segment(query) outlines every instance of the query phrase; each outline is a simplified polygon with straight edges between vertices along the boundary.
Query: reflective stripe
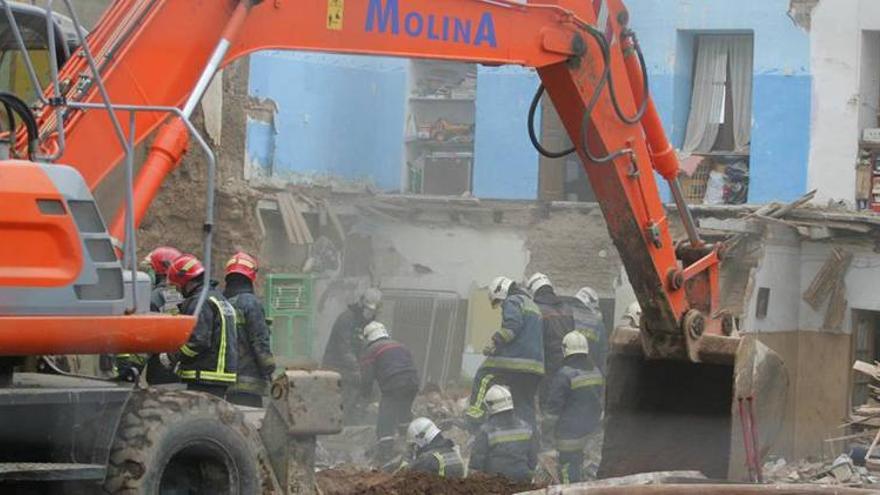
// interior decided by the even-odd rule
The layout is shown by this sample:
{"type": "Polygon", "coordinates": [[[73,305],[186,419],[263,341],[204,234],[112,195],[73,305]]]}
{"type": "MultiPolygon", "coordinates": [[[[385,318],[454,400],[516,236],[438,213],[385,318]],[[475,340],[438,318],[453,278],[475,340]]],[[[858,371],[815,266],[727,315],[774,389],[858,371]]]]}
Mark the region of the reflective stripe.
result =
{"type": "Polygon", "coordinates": [[[497,334],[506,342],[511,342],[517,335],[511,330],[503,327],[498,330],[497,334]]]}
{"type": "Polygon", "coordinates": [[[441,477],[445,477],[446,473],[446,462],[444,456],[438,452],[434,452],[433,455],[436,460],[437,460],[439,465],[438,474],[441,477]]]}
{"type": "Polygon", "coordinates": [[[483,366],[495,368],[505,369],[543,375],[545,373],[544,364],[541,362],[525,358],[515,358],[499,356],[492,356],[485,359],[483,366]]]}
{"type": "Polygon", "coordinates": [[[561,452],[582,452],[585,448],[588,442],[588,436],[572,439],[557,439],[557,450],[561,452]]]}
{"type": "MultiPolygon", "coordinates": [[[[235,313],[235,309],[227,302],[221,301],[213,296],[208,299],[217,309],[220,315],[221,322],[220,331],[220,344],[218,352],[216,371],[190,370],[178,370],[178,376],[183,379],[196,380],[204,380],[231,383],[236,383],[237,379],[237,373],[226,372],[227,330],[227,318],[231,316],[233,325],[237,324],[235,313]]],[[[180,349],[182,353],[189,355],[184,350],[185,345],[180,349]]],[[[187,348],[189,352],[193,352],[191,349],[187,348]]]]}
{"type": "Polygon", "coordinates": [[[182,272],[186,272],[190,270],[192,268],[200,261],[194,258],[190,260],[178,271],[182,272]]]}
{"type": "Polygon", "coordinates": [[[483,406],[486,392],[487,393],[489,386],[494,379],[494,374],[487,374],[481,380],[477,395],[473,404],[468,409],[466,412],[467,415],[475,419],[481,419],[485,413],[483,406]]]}
{"type": "Polygon", "coordinates": [[[500,430],[488,433],[488,439],[489,445],[495,445],[503,443],[508,443],[529,441],[532,437],[532,431],[524,428],[514,428],[516,429],[504,430],[500,430]]]}
{"type": "MultiPolygon", "coordinates": [[[[221,329],[220,346],[218,356],[216,373],[225,373],[226,363],[227,333],[226,331],[227,327],[226,314],[225,309],[219,300],[215,297],[210,297],[209,300],[217,307],[221,320],[221,329]]],[[[232,308],[233,324],[237,324],[234,307],[232,308]]]]}
{"type": "Polygon", "coordinates": [[[181,353],[191,358],[195,358],[198,354],[199,353],[189,347],[188,344],[184,344],[180,349],[181,353]]]}
{"type": "Polygon", "coordinates": [[[604,384],[604,380],[601,376],[593,375],[582,375],[571,379],[571,389],[576,389],[593,386],[600,386],[604,384]]]}
{"type": "Polygon", "coordinates": [[[204,380],[224,382],[232,383],[236,383],[237,379],[237,375],[234,373],[226,373],[195,370],[179,370],[178,374],[180,378],[195,380],[204,380]]]}
{"type": "Polygon", "coordinates": [[[585,328],[581,329],[578,329],[578,332],[582,333],[587,339],[592,341],[597,342],[599,341],[599,337],[597,332],[593,329],[585,328]]]}

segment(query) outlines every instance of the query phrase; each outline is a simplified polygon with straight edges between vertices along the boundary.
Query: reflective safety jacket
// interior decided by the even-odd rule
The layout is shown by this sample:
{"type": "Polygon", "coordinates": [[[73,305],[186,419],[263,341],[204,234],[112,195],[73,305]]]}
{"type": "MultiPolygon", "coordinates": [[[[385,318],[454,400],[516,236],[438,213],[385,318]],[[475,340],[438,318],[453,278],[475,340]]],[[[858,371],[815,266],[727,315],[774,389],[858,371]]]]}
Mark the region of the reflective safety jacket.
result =
{"type": "Polygon", "coordinates": [[[466,475],[464,462],[458,449],[452,441],[440,434],[425,447],[418,450],[413,461],[408,467],[413,470],[433,474],[441,477],[458,478],[464,478],[466,475]]]}
{"type": "Polygon", "coordinates": [[[389,338],[382,338],[367,345],[363,350],[360,361],[362,379],[361,384],[361,392],[363,396],[371,395],[373,380],[377,382],[382,393],[386,393],[399,390],[418,389],[419,385],[419,377],[410,350],[404,345],[389,338]]]}
{"type": "Polygon", "coordinates": [[[270,331],[266,321],[263,305],[253,292],[251,287],[227,285],[224,294],[236,310],[237,329],[238,363],[237,372],[238,380],[234,390],[262,395],[266,393],[268,382],[275,369],[275,362],[271,351],[270,336],[270,331]]]}
{"type": "Polygon", "coordinates": [[[486,473],[500,475],[519,482],[531,482],[536,464],[539,446],[538,439],[529,424],[515,416],[514,411],[506,411],[491,416],[487,422],[482,425],[473,442],[468,468],[486,473]]]}
{"type": "Polygon", "coordinates": [[[495,345],[495,351],[483,363],[484,367],[509,371],[544,375],[544,354],[542,328],[542,316],[539,308],[526,294],[518,290],[514,289],[508,297],[502,302],[502,327],[493,335],[492,339],[495,345]]]}
{"type": "Polygon", "coordinates": [[[596,430],[600,422],[602,411],[601,400],[604,381],[599,371],[584,369],[587,365],[586,356],[570,357],[551,379],[541,409],[554,425],[557,450],[561,452],[580,452],[586,447],[588,436],[596,430]]]}
{"type": "Polygon", "coordinates": [[[590,355],[594,364],[602,370],[605,368],[605,360],[608,337],[608,332],[605,326],[603,315],[600,311],[589,308],[575,298],[565,298],[570,301],[575,322],[575,329],[583,334],[587,337],[590,348],[590,355]]]}
{"type": "Polygon", "coordinates": [[[545,370],[548,375],[556,372],[562,365],[563,358],[562,341],[567,334],[575,330],[575,322],[571,307],[555,294],[551,288],[546,286],[539,289],[535,295],[534,300],[540,310],[542,318],[543,341],[545,364],[545,370]]]}
{"type": "MultiPolygon", "coordinates": [[[[231,385],[236,383],[237,362],[238,358],[237,342],[236,313],[234,307],[225,299],[221,293],[212,287],[209,291],[208,298],[202,308],[188,342],[181,347],[171,359],[179,361],[178,375],[182,381],[231,385]]],[[[201,288],[197,288],[181,303],[181,314],[194,315],[201,288]]]]}

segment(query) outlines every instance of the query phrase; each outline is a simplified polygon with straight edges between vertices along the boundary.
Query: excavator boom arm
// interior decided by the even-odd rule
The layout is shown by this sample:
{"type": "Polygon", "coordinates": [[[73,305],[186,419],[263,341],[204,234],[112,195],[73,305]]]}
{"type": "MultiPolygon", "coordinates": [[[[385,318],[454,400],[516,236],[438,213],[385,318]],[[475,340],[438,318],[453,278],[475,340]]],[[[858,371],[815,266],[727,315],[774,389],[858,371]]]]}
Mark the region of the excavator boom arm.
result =
{"type": "MultiPolygon", "coordinates": [[[[648,324],[643,340],[649,353],[659,357],[685,357],[687,334],[722,333],[714,312],[717,308],[717,252],[692,239],[691,252],[697,252],[698,269],[686,273],[669,231],[669,224],[654,177],[655,170],[673,183],[679,169],[649,94],[644,90],[636,43],[627,26],[628,14],[621,0],[549,0],[520,2],[496,0],[292,0],[193,2],[189,0],[122,0],[114,3],[88,40],[112,100],[119,104],[192,107],[191,95],[204,89],[214,69],[254,51],[268,49],[300,50],[452,60],[491,64],[514,64],[536,68],[582,160],[648,324]],[[636,116],[643,105],[647,108],[636,121],[624,121],[620,115],[636,116]],[[686,322],[693,331],[682,330],[686,322]]],[[[99,191],[123,158],[123,146],[113,141],[109,117],[101,111],[69,111],[66,122],[67,143],[59,162],[76,166],[92,189],[99,191]],[[105,136],[103,146],[94,146],[94,136],[105,136]]],[[[172,122],[157,138],[135,185],[135,220],[139,222],[166,175],[175,167],[186,147],[184,128],[172,122]]],[[[69,101],[101,101],[83,57],[75,57],[61,70],[69,101]]],[[[160,115],[144,113],[137,115],[135,142],[142,142],[161,122],[160,115]]],[[[48,134],[55,125],[53,112],[46,111],[40,122],[48,134]]],[[[119,212],[112,233],[120,238],[121,216],[119,212]]]]}

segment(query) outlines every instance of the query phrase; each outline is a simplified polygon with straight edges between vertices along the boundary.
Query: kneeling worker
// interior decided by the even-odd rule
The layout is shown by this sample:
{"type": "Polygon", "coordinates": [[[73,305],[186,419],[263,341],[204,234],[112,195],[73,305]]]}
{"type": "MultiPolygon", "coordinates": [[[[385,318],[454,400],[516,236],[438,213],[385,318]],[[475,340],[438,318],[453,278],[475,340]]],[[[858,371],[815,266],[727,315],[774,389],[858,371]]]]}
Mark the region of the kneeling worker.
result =
{"type": "Polygon", "coordinates": [[[515,415],[513,399],[508,389],[499,385],[493,385],[484,396],[489,419],[483,424],[474,440],[468,467],[471,470],[500,475],[517,482],[532,482],[539,446],[538,437],[530,425],[515,415]]]}
{"type": "Polygon", "coordinates": [[[417,471],[433,474],[441,477],[456,478],[462,478],[466,476],[464,463],[458,448],[452,440],[446,438],[434,422],[427,418],[422,417],[414,420],[409,426],[407,432],[407,441],[413,450],[413,459],[408,468],[417,471]]]}

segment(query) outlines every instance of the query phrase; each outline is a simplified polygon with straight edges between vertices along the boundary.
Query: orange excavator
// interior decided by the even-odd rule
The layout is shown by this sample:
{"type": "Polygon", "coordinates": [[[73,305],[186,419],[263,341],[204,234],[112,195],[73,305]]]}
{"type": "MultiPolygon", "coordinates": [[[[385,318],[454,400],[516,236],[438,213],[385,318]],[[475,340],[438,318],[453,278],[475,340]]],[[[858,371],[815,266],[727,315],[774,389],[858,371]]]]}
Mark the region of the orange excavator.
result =
{"type": "MultiPolygon", "coordinates": [[[[509,64],[535,68],[541,80],[530,117],[545,92],[556,107],[574,146],[567,150],[545,150],[530,127],[532,142],[547,157],[579,154],[643,312],[641,328],[617,328],[607,369],[605,438],[601,476],[613,476],[653,470],[692,469],[722,479],[747,467],[752,480],[760,479],[760,457],[779,425],[786,373],[777,357],[752,339],[738,335],[733,318],[719,305],[719,276],[725,245],[705,243],[684,201],[678,180],[679,164],[652,100],[644,56],[622,0],[115,0],[89,34],[82,27],[71,0],[51,1],[34,22],[34,11],[0,0],[6,18],[3,50],[16,52],[20,76],[34,94],[0,93],[0,101],[12,119],[8,159],[0,162],[0,315],[0,445],[0,481],[102,483],[107,493],[158,493],[195,483],[206,493],[253,493],[256,463],[264,486],[285,486],[286,458],[262,443],[249,460],[229,451],[271,439],[273,428],[308,436],[339,426],[313,417],[310,430],[290,418],[295,386],[273,384],[273,401],[257,439],[224,431],[222,406],[197,394],[137,390],[78,377],[22,372],[31,355],[166,352],[182,346],[194,325],[193,317],[149,313],[136,267],[136,230],[163,182],[179,163],[193,140],[206,151],[208,178],[204,260],[209,270],[213,224],[213,155],[189,119],[217,71],[240,57],[265,48],[449,60],[494,65],[509,64]],[[667,182],[688,238],[675,242],[654,176],[667,182]],[[172,440],[204,424],[211,426],[190,444],[172,440]],[[152,136],[144,163],[135,164],[133,149],[152,136]],[[101,212],[114,215],[108,229],[101,212]]],[[[307,399],[313,412],[332,399],[307,399]]],[[[287,385],[300,378],[286,374],[287,385]]]]}

